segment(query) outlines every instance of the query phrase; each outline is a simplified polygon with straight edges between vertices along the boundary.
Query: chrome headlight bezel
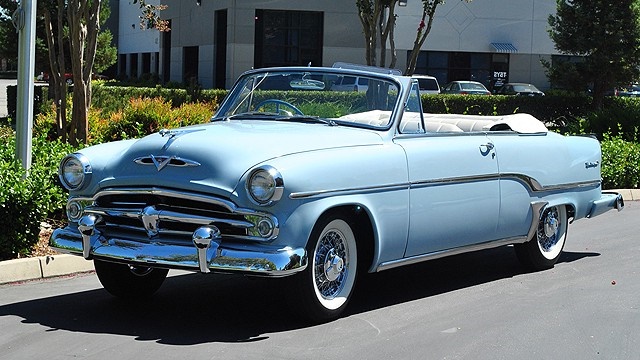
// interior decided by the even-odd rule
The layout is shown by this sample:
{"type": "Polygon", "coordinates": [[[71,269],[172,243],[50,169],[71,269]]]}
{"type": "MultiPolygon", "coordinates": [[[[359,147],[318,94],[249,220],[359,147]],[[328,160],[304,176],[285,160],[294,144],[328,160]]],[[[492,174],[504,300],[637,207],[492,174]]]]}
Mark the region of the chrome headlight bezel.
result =
{"type": "Polygon", "coordinates": [[[284,192],[284,182],[282,176],[278,170],[271,166],[263,166],[253,170],[249,175],[246,182],[246,189],[248,196],[254,204],[262,206],[270,206],[280,200],[284,192]]]}
{"type": "Polygon", "coordinates": [[[59,178],[62,185],[69,190],[77,190],[82,188],[87,183],[89,178],[92,173],[92,168],[90,162],[84,155],[77,153],[73,153],[64,157],[60,163],[59,172],[59,178]]]}

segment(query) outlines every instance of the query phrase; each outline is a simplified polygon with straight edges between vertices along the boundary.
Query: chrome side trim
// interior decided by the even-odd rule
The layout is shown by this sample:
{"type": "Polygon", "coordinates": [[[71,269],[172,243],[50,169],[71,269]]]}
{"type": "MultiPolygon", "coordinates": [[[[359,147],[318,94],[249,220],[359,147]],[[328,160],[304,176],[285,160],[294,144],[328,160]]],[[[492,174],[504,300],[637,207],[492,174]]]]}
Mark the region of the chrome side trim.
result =
{"type": "Polygon", "coordinates": [[[538,223],[548,203],[544,201],[531,203],[532,217],[532,223],[527,235],[491,241],[450,249],[410,257],[381,263],[375,270],[377,272],[403,266],[440,258],[469,252],[489,249],[512,244],[523,243],[532,238],[536,231],[538,223]]]}
{"type": "Polygon", "coordinates": [[[322,190],[303,192],[291,193],[289,196],[290,199],[297,199],[318,197],[339,195],[358,194],[374,192],[385,191],[404,190],[409,189],[410,185],[409,183],[403,183],[401,184],[393,184],[376,186],[372,186],[348,188],[340,189],[322,190]]]}
{"type": "Polygon", "coordinates": [[[427,187],[475,182],[498,180],[515,180],[522,183],[532,192],[541,192],[567,190],[571,189],[580,188],[597,187],[601,185],[601,181],[597,180],[544,186],[535,179],[526,175],[512,173],[514,174],[497,174],[479,175],[433,179],[402,183],[377,186],[361,187],[338,189],[331,189],[303,192],[292,193],[288,196],[292,199],[297,199],[327,196],[366,193],[377,191],[387,191],[409,189],[415,189],[427,187]]]}
{"type": "Polygon", "coordinates": [[[421,262],[469,252],[489,249],[506,245],[518,243],[523,243],[527,241],[527,237],[523,236],[521,237],[517,237],[485,242],[477,244],[429,253],[386,262],[379,264],[375,271],[378,272],[421,262]]]}

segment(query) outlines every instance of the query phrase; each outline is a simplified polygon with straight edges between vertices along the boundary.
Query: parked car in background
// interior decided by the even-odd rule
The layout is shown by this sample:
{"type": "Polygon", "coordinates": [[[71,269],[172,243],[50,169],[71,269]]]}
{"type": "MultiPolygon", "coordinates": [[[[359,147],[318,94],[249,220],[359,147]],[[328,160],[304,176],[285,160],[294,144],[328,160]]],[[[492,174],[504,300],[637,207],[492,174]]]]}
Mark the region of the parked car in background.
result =
{"type": "Polygon", "coordinates": [[[544,96],[545,94],[540,90],[532,84],[522,83],[505,83],[495,94],[504,95],[527,96],[544,96]]]}
{"type": "Polygon", "coordinates": [[[626,97],[640,97],[640,85],[636,83],[632,84],[631,84],[626,87],[620,88],[617,91],[617,96],[626,97]]]}
{"type": "Polygon", "coordinates": [[[415,75],[415,73],[412,77],[418,80],[421,95],[422,94],[430,94],[428,95],[436,94],[440,94],[441,90],[438,82],[436,78],[432,76],[426,75],[415,75]]]}
{"type": "Polygon", "coordinates": [[[357,91],[366,92],[368,88],[368,80],[366,77],[362,77],[345,75],[346,76],[338,76],[331,88],[332,91],[357,91]]]}
{"type": "Polygon", "coordinates": [[[441,93],[446,94],[452,94],[475,95],[491,95],[491,93],[482,83],[473,81],[453,81],[448,84],[442,89],[441,93]]]}
{"type": "MultiPolygon", "coordinates": [[[[36,80],[39,81],[43,81],[48,82],[50,78],[50,76],[48,72],[41,72],[40,74],[36,76],[36,80]]],[[[71,73],[65,73],[64,76],[65,81],[69,86],[73,85],[73,74],[71,73]]]]}
{"type": "Polygon", "coordinates": [[[242,74],[208,124],[161,130],[149,136],[87,147],[65,157],[59,167],[59,180],[69,192],[67,209],[68,225],[53,232],[50,243],[53,248],[93,260],[97,276],[107,292],[138,305],[160,288],[169,269],[238,274],[263,277],[283,277],[281,299],[299,311],[280,310],[288,317],[303,317],[326,322],[341,315],[352,297],[357,280],[364,273],[382,271],[444,256],[513,244],[517,257],[527,269],[541,270],[553,267],[563,251],[569,224],[578,219],[590,218],[624,205],[621,195],[601,190],[601,149],[597,138],[586,136],[567,136],[548,131],[544,124],[530,115],[479,116],[424,114],[417,79],[362,70],[303,67],[254,69],[242,74]],[[345,94],[328,89],[335,78],[364,79],[371,91],[345,94]]]}

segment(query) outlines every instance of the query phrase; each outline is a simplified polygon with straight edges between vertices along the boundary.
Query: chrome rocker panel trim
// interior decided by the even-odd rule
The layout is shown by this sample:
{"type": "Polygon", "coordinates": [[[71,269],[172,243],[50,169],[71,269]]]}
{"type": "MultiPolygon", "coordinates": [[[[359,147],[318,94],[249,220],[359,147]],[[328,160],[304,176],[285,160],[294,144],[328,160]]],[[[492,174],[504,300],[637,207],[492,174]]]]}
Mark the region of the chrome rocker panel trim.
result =
{"type": "Polygon", "coordinates": [[[523,243],[532,238],[536,231],[538,222],[548,204],[546,201],[539,201],[530,203],[532,213],[536,215],[532,217],[532,222],[527,234],[523,236],[497,240],[489,241],[473,245],[444,250],[434,252],[410,257],[381,263],[375,271],[381,271],[391,269],[402,266],[445,257],[475,251],[485,250],[497,247],[519,243],[523,243]]]}
{"type": "Polygon", "coordinates": [[[80,234],[76,228],[65,227],[55,230],[51,237],[50,246],[60,252],[83,256],[87,259],[99,259],[114,262],[153,267],[199,271],[204,273],[208,272],[241,273],[258,276],[273,277],[279,277],[291,275],[305,269],[307,265],[307,254],[304,248],[290,248],[255,250],[255,247],[236,248],[214,241],[204,252],[206,256],[206,265],[200,266],[199,261],[200,250],[195,246],[188,246],[172,244],[163,244],[155,242],[139,242],[115,237],[107,239],[96,230],[89,236],[80,234]],[[86,250],[82,243],[85,237],[90,246],[86,250]]]}

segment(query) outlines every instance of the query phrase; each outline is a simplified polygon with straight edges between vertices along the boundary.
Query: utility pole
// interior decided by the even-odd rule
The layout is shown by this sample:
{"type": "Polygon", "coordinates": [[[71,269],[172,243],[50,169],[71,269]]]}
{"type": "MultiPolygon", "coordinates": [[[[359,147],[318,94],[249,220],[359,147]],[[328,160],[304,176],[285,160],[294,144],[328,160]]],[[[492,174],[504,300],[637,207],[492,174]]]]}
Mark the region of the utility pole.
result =
{"type": "Polygon", "coordinates": [[[34,83],[35,61],[35,38],[36,0],[22,0],[12,17],[12,21],[19,34],[18,59],[17,95],[16,130],[16,156],[21,162],[26,171],[31,167],[32,147],[33,116],[34,83]]]}

